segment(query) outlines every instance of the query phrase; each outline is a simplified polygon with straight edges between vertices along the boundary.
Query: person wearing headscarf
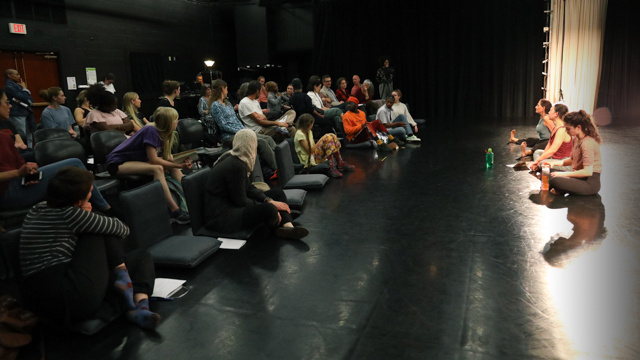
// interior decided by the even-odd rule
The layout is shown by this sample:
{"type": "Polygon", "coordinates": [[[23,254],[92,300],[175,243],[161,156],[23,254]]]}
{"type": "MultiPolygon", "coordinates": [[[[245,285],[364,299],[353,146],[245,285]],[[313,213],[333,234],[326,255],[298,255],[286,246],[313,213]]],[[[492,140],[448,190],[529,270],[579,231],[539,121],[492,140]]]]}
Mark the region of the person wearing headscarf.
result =
{"type": "Polygon", "coordinates": [[[223,155],[217,160],[208,176],[205,192],[205,212],[206,222],[205,227],[212,230],[230,233],[263,225],[274,228],[276,236],[283,238],[299,240],[308,235],[308,230],[302,227],[293,225],[289,207],[286,203],[286,196],[281,189],[273,189],[263,192],[255,187],[249,179],[249,175],[253,170],[257,154],[257,138],[255,133],[248,129],[242,129],[234,135],[232,150],[223,155]]]}

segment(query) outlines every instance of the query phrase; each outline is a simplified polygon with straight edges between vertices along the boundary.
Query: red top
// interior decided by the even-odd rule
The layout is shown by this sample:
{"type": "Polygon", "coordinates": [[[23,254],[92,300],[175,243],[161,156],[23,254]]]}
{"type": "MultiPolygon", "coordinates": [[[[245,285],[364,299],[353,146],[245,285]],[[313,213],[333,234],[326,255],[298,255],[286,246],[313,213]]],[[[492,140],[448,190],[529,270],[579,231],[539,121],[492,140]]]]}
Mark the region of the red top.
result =
{"type": "Polygon", "coordinates": [[[337,101],[342,101],[346,102],[350,94],[348,94],[347,90],[337,89],[335,92],[336,98],[339,100],[337,101]]]}
{"type": "MultiPolygon", "coordinates": [[[[563,141],[560,147],[552,156],[553,159],[562,159],[570,157],[572,152],[572,143],[571,141],[567,143],[563,141]]],[[[551,136],[549,142],[551,144],[553,144],[553,142],[557,133],[560,128],[566,128],[563,126],[557,129],[551,136]]]]}
{"type": "MultiPolygon", "coordinates": [[[[16,148],[14,142],[9,135],[3,132],[0,132],[0,172],[5,172],[20,169],[25,162],[23,158],[19,153],[16,148]]],[[[9,182],[0,182],[0,196],[3,196],[8,186],[9,182]]]]}

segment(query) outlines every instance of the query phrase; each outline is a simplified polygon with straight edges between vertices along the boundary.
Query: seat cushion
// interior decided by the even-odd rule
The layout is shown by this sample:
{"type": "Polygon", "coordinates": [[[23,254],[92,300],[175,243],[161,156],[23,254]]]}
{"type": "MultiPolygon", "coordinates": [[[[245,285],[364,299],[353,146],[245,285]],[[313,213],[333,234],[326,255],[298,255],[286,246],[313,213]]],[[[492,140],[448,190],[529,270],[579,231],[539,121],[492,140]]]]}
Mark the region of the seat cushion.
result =
{"type": "Polygon", "coordinates": [[[287,183],[284,188],[287,189],[305,189],[305,190],[322,188],[329,178],[328,176],[320,174],[307,174],[303,175],[296,175],[291,178],[287,183]]]}
{"type": "Polygon", "coordinates": [[[191,268],[196,266],[217,251],[221,243],[219,240],[203,236],[171,236],[147,248],[152,257],[155,264],[161,266],[182,267],[191,268]]]}
{"type": "Polygon", "coordinates": [[[372,141],[366,141],[361,143],[355,144],[348,143],[344,146],[347,148],[372,148],[373,146],[374,145],[370,142],[372,141]]]}
{"type": "Polygon", "coordinates": [[[298,189],[285,189],[287,190],[283,190],[287,198],[287,203],[290,207],[295,208],[299,208],[303,205],[307,192],[306,190],[298,189]]]}
{"type": "Polygon", "coordinates": [[[236,232],[230,233],[226,233],[218,231],[212,230],[203,227],[193,235],[208,237],[213,237],[218,238],[218,237],[235,239],[239,239],[246,240],[258,229],[256,228],[249,230],[243,230],[236,232]]]}
{"type": "Polygon", "coordinates": [[[114,178],[110,179],[98,179],[94,180],[94,185],[100,192],[104,192],[109,190],[112,189],[118,188],[120,185],[120,181],[117,179],[112,179],[114,178]]]}

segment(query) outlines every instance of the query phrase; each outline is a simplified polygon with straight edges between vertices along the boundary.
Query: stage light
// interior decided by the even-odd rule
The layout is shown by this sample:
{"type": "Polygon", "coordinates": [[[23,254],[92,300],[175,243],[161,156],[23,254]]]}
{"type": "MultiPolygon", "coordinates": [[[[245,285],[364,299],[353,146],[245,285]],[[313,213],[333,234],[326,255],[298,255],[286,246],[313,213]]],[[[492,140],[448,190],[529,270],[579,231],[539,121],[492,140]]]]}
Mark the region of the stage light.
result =
{"type": "Polygon", "coordinates": [[[211,60],[205,60],[204,62],[207,67],[212,67],[214,65],[215,61],[211,60]]]}

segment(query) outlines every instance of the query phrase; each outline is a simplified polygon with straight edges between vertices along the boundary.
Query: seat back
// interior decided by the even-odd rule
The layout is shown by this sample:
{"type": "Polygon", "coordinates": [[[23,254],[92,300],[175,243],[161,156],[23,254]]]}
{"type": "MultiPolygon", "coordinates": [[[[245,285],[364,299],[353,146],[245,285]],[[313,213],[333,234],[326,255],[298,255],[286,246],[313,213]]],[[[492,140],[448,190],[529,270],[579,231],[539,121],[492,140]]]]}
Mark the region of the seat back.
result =
{"type": "Polygon", "coordinates": [[[60,139],[72,139],[71,134],[66,130],[54,128],[46,129],[36,130],[34,135],[36,143],[47,140],[60,139]]]}
{"type": "Polygon", "coordinates": [[[0,279],[4,279],[9,278],[11,273],[12,273],[17,281],[19,290],[19,292],[22,281],[19,253],[19,244],[21,229],[12,229],[14,230],[9,230],[4,233],[0,234],[0,263],[4,268],[0,270],[0,279]]]}
{"type": "Polygon", "coordinates": [[[121,192],[119,196],[130,231],[133,244],[138,248],[145,249],[158,242],[172,235],[169,215],[162,185],[157,179],[152,182],[131,190],[121,192]]]}
{"type": "Polygon", "coordinates": [[[207,180],[210,173],[210,168],[206,167],[201,170],[183,177],[182,184],[190,216],[192,229],[193,234],[197,234],[199,230],[205,225],[204,216],[204,196],[207,180]]]}
{"type": "Polygon", "coordinates": [[[292,137],[286,139],[286,142],[288,142],[290,147],[291,155],[293,163],[294,164],[301,164],[298,155],[295,150],[295,145],[294,138],[290,138],[292,137]]]}
{"type": "Polygon", "coordinates": [[[284,187],[289,180],[295,175],[295,173],[290,147],[289,142],[283,141],[276,146],[275,151],[276,160],[278,167],[278,180],[280,187],[284,187]]]}
{"type": "Polygon", "coordinates": [[[204,132],[203,125],[197,120],[189,118],[179,120],[177,127],[177,130],[180,135],[180,144],[191,144],[193,148],[201,146],[204,139],[204,132]]]}
{"type": "Polygon", "coordinates": [[[261,167],[260,163],[259,158],[257,155],[256,158],[253,170],[250,175],[250,180],[252,183],[259,182],[264,182],[264,178],[261,167]]]}
{"type": "Polygon", "coordinates": [[[42,167],[43,166],[67,159],[76,158],[86,164],[86,154],[82,145],[73,139],[56,139],[54,140],[46,140],[37,143],[34,149],[37,164],[42,167]]]}
{"type": "Polygon", "coordinates": [[[115,130],[109,130],[107,131],[101,131],[93,133],[90,137],[91,146],[94,154],[94,158],[95,164],[104,164],[106,160],[106,156],[112,151],[119,145],[126,140],[126,136],[120,132],[115,130]]]}

